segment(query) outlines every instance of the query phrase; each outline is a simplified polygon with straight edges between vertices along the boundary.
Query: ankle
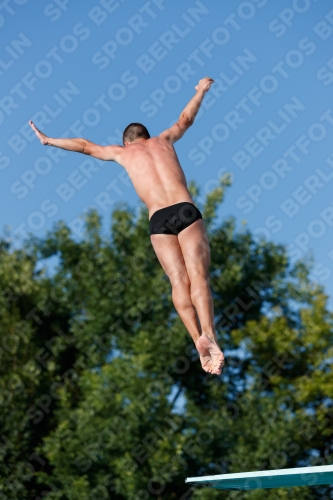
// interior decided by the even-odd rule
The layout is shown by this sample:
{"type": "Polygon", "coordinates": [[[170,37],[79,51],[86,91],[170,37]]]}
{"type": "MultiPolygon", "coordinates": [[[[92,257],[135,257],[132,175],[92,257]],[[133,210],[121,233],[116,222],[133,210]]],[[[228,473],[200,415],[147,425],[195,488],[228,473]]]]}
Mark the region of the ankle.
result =
{"type": "Polygon", "coordinates": [[[203,331],[202,334],[203,335],[210,339],[211,340],[216,342],[217,341],[217,337],[215,332],[205,331],[203,331]]]}

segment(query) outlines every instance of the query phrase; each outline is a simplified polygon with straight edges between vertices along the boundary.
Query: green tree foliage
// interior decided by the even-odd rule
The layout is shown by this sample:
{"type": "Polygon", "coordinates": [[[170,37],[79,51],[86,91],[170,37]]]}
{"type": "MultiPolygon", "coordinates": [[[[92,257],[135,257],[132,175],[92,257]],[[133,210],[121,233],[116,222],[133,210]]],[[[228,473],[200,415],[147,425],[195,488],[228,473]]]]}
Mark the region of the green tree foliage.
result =
{"type": "MultiPolygon", "coordinates": [[[[189,487],[184,483],[185,477],[332,463],[332,351],[333,339],[332,316],[327,307],[327,298],[321,289],[311,284],[305,264],[290,265],[285,248],[266,241],[256,241],[246,229],[238,231],[232,218],[217,225],[215,216],[228,181],[223,181],[205,200],[202,208],[208,228],[212,254],[211,279],[219,338],[228,361],[221,377],[209,375],[202,371],[194,346],[172,305],[169,282],[158,263],[149,241],[147,212],[143,208],[137,217],[127,206],[120,206],[113,212],[110,236],[103,234],[98,213],[90,212],[86,217],[84,238],[78,241],[65,224],[59,223],[42,241],[31,237],[19,251],[3,240],[0,246],[0,395],[0,499],[101,500],[191,499],[196,500],[227,499],[329,499],[333,493],[327,486],[245,492],[227,492],[189,487]],[[43,266],[43,259],[57,257],[57,269],[51,274],[43,266]]],[[[200,201],[198,189],[192,185],[192,191],[200,201]]]]}

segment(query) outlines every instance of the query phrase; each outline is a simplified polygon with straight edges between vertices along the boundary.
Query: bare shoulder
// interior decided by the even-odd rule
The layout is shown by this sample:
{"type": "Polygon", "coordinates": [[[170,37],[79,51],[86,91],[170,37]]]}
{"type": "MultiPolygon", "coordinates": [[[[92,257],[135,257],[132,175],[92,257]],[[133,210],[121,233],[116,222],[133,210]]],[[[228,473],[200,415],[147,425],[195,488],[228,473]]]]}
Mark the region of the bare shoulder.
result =
{"type": "Polygon", "coordinates": [[[174,144],[173,142],[168,135],[163,135],[161,134],[160,136],[156,136],[152,138],[151,139],[152,143],[151,141],[150,147],[153,154],[154,150],[159,156],[164,155],[164,154],[169,156],[170,154],[174,155],[175,153],[174,144]]]}
{"type": "Polygon", "coordinates": [[[123,147],[118,145],[111,145],[105,146],[99,145],[89,141],[85,141],[85,145],[84,148],[83,153],[105,161],[112,161],[119,162],[122,156],[123,147]]]}
{"type": "Polygon", "coordinates": [[[185,117],[180,117],[176,123],[175,123],[169,128],[165,130],[161,133],[159,137],[166,140],[172,144],[180,139],[184,134],[188,128],[192,125],[193,121],[185,117]]]}
{"type": "MultiPolygon", "coordinates": [[[[106,153],[108,153],[113,157],[121,157],[125,148],[123,146],[117,145],[108,145],[110,146],[105,146],[106,150],[106,153]]],[[[117,161],[116,159],[115,161],[117,161]]]]}
{"type": "Polygon", "coordinates": [[[123,156],[123,153],[125,148],[123,146],[117,145],[109,145],[107,146],[103,146],[103,154],[102,152],[103,157],[102,159],[109,161],[114,161],[121,164],[121,160],[123,156]]]}
{"type": "Polygon", "coordinates": [[[173,145],[168,135],[169,134],[162,133],[158,136],[156,136],[150,139],[153,141],[152,144],[153,147],[166,147],[170,148],[171,146],[173,149],[173,145]]]}

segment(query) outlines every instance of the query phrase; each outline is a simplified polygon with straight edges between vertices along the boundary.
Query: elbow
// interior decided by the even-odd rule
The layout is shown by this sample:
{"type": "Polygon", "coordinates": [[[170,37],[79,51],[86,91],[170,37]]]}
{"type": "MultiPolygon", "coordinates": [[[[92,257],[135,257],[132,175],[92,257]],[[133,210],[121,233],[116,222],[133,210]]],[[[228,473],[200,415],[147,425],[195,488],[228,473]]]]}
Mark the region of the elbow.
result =
{"type": "Polygon", "coordinates": [[[181,121],[187,126],[185,127],[190,127],[194,122],[194,118],[192,117],[187,116],[189,115],[182,115],[181,117],[181,121]]]}
{"type": "Polygon", "coordinates": [[[90,155],[91,153],[90,149],[89,151],[88,143],[84,140],[83,139],[82,146],[82,150],[81,152],[86,155],[90,155]]]}

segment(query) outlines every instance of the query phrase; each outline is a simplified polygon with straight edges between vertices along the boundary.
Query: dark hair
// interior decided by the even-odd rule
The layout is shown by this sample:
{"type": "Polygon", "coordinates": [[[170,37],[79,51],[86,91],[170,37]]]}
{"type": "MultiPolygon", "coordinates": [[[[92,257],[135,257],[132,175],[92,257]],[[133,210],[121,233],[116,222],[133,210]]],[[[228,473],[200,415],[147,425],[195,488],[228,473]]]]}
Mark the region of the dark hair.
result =
{"type": "Polygon", "coordinates": [[[125,142],[132,142],[136,139],[140,137],[142,137],[146,139],[150,139],[150,134],[145,126],[139,123],[130,123],[125,129],[123,133],[123,144],[125,144],[125,142]]]}

